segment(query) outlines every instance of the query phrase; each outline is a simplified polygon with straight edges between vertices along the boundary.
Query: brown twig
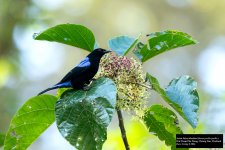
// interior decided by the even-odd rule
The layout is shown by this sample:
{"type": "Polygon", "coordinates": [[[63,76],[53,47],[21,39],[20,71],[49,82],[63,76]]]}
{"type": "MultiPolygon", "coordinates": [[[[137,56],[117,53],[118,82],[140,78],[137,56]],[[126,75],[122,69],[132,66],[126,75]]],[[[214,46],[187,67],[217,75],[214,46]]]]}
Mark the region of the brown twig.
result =
{"type": "Polygon", "coordinates": [[[130,150],[130,148],[126,135],[126,131],[124,125],[123,118],[121,110],[117,109],[117,113],[119,121],[119,125],[121,132],[122,137],[124,144],[126,150],[130,150]]]}

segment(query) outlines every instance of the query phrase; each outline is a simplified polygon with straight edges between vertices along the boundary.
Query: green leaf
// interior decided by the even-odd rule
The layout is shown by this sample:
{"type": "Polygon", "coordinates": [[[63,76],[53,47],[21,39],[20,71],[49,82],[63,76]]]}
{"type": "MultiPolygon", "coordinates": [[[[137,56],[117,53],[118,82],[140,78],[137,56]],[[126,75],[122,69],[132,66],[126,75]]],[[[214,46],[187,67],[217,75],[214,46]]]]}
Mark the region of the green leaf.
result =
{"type": "Polygon", "coordinates": [[[41,95],[32,98],[27,101],[16,113],[13,118],[10,124],[10,126],[8,132],[7,132],[4,144],[4,150],[10,150],[14,149],[23,150],[27,149],[41,134],[43,132],[53,123],[55,119],[54,110],[54,106],[57,99],[56,97],[49,95],[41,95]]]}
{"type": "Polygon", "coordinates": [[[142,54],[141,56],[140,51],[144,46],[145,45],[141,42],[138,42],[135,47],[133,51],[133,52],[138,59],[141,60],[142,60],[142,54]]]}
{"type": "Polygon", "coordinates": [[[107,78],[100,78],[95,81],[90,85],[90,89],[86,91],[80,90],[76,91],[72,90],[65,91],[62,95],[60,99],[57,101],[55,109],[56,113],[56,120],[57,126],[62,136],[66,139],[74,146],[78,149],[87,150],[97,150],[101,149],[103,144],[107,138],[107,127],[111,121],[113,115],[115,110],[116,102],[116,87],[113,81],[107,78]]]}
{"type": "Polygon", "coordinates": [[[92,32],[87,28],[81,25],[71,24],[61,24],[48,29],[39,34],[34,34],[34,39],[37,40],[44,40],[57,42],[73,46],[84,49],[91,52],[94,48],[95,42],[95,38],[92,32]]]}
{"type": "Polygon", "coordinates": [[[58,90],[57,88],[57,93],[56,97],[59,98],[60,98],[62,94],[66,91],[70,89],[73,89],[71,88],[59,88],[58,90]]]}
{"type": "Polygon", "coordinates": [[[172,80],[166,90],[162,89],[159,84],[158,80],[154,77],[147,73],[147,77],[151,84],[153,89],[154,90],[172,107],[194,128],[196,128],[198,121],[198,116],[197,112],[199,108],[199,99],[198,94],[196,89],[197,85],[197,84],[191,77],[187,76],[181,76],[180,78],[172,80]]]}
{"type": "Polygon", "coordinates": [[[187,76],[182,76],[177,79],[172,80],[169,85],[166,89],[166,93],[169,98],[174,102],[181,106],[184,114],[187,119],[186,120],[191,124],[193,128],[196,128],[198,121],[198,116],[197,112],[199,108],[199,97],[196,88],[197,88],[197,84],[191,77],[187,76]]]}
{"type": "Polygon", "coordinates": [[[179,47],[188,46],[186,45],[196,44],[197,42],[196,40],[192,39],[192,37],[186,33],[172,30],[166,30],[168,31],[156,32],[152,33],[148,36],[150,37],[147,44],[146,44],[139,49],[136,50],[135,53],[142,62],[144,62],[153,57],[157,55],[172,49],[179,47]]]}
{"type": "Polygon", "coordinates": [[[5,135],[1,133],[0,134],[0,147],[2,147],[4,143],[5,135]]]}
{"type": "Polygon", "coordinates": [[[137,39],[127,36],[118,36],[120,37],[116,37],[109,40],[109,45],[110,49],[117,53],[117,54],[121,56],[125,56],[136,44],[137,43],[140,36],[136,38],[137,39]]]}
{"type": "Polygon", "coordinates": [[[164,107],[160,105],[152,105],[145,113],[143,118],[146,125],[150,133],[152,133],[157,136],[161,141],[165,141],[166,145],[171,146],[171,149],[176,149],[176,134],[182,134],[182,133],[181,129],[176,125],[178,125],[178,121],[177,117],[174,112],[173,112],[167,108],[164,107]]]}

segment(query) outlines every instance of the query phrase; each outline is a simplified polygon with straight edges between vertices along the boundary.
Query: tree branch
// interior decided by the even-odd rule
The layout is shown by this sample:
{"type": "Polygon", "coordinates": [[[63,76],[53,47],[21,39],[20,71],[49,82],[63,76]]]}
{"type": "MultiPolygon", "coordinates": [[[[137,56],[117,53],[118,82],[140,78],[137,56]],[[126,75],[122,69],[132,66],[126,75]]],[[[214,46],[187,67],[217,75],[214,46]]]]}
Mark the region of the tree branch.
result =
{"type": "Polygon", "coordinates": [[[130,148],[126,135],[126,131],[124,125],[122,113],[120,109],[117,109],[117,113],[119,122],[119,126],[120,128],[122,137],[124,144],[126,150],[130,150],[130,148]]]}

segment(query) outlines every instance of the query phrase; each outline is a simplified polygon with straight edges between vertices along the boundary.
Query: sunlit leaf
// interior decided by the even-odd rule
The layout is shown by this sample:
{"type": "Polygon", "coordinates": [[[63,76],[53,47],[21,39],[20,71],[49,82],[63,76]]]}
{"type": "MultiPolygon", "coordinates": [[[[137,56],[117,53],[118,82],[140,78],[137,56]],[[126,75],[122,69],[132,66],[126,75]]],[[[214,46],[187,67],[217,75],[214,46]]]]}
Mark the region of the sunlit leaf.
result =
{"type": "Polygon", "coordinates": [[[168,31],[156,32],[149,34],[149,38],[148,43],[144,45],[135,51],[134,52],[141,61],[144,62],[153,57],[157,55],[172,49],[179,47],[188,46],[186,45],[196,44],[197,42],[196,40],[192,39],[192,37],[186,33],[172,30],[166,30],[168,31]]]}
{"type": "Polygon", "coordinates": [[[135,45],[137,43],[140,36],[137,38],[136,39],[128,36],[118,36],[120,37],[116,37],[109,40],[109,45],[110,49],[117,53],[118,55],[123,56],[127,54],[135,45]]]}
{"type": "Polygon", "coordinates": [[[187,76],[181,76],[180,78],[172,80],[166,89],[167,90],[162,89],[159,84],[158,80],[154,77],[147,73],[147,77],[149,81],[152,86],[153,90],[160,94],[161,97],[171,106],[194,128],[196,128],[198,121],[198,116],[197,112],[199,108],[199,99],[198,94],[196,89],[197,85],[197,84],[191,77],[187,76]]]}
{"type": "Polygon", "coordinates": [[[57,42],[73,46],[84,49],[91,52],[94,48],[95,42],[95,38],[92,32],[87,28],[81,25],[71,24],[61,24],[48,29],[44,31],[39,34],[34,34],[34,39],[37,40],[44,40],[57,42]]]}
{"type": "Polygon", "coordinates": [[[65,91],[62,95],[60,99],[57,101],[55,109],[56,113],[56,120],[57,126],[59,130],[63,137],[67,139],[70,143],[78,149],[87,150],[100,150],[107,137],[107,128],[112,118],[115,109],[116,103],[116,87],[113,81],[109,79],[105,78],[100,78],[92,83],[89,90],[85,91],[81,90],[76,91],[72,90],[65,91]]]}
{"type": "Polygon", "coordinates": [[[12,120],[4,142],[4,150],[10,150],[14,149],[19,150],[24,150],[28,148],[41,134],[43,132],[53,123],[55,119],[54,110],[54,106],[57,99],[56,97],[49,95],[39,95],[41,96],[37,96],[30,99],[17,111],[12,120]]]}
{"type": "Polygon", "coordinates": [[[199,97],[196,88],[197,88],[197,84],[191,77],[187,76],[180,76],[182,77],[172,80],[168,86],[167,85],[166,92],[167,96],[174,102],[181,106],[182,110],[184,114],[187,119],[186,120],[191,124],[193,128],[196,128],[198,121],[198,116],[197,112],[199,108],[199,97]]]}
{"type": "Polygon", "coordinates": [[[57,93],[56,97],[59,98],[60,98],[61,95],[66,91],[70,89],[73,89],[71,88],[59,88],[58,90],[57,88],[57,93]]]}
{"type": "Polygon", "coordinates": [[[176,115],[172,111],[167,108],[160,105],[152,105],[145,113],[145,114],[143,118],[146,125],[150,133],[151,133],[157,136],[161,141],[165,141],[166,145],[171,146],[171,149],[175,150],[176,148],[176,134],[182,134],[182,133],[181,129],[177,126],[178,124],[178,120],[176,115]]]}

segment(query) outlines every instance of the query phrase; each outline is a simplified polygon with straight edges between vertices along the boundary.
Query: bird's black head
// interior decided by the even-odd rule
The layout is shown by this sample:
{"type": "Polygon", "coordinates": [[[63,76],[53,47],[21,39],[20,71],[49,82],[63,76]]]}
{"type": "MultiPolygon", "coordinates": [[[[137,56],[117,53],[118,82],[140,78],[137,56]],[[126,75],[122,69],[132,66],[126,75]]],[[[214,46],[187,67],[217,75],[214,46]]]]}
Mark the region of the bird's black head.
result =
{"type": "Polygon", "coordinates": [[[97,59],[101,59],[102,56],[107,53],[111,52],[111,51],[100,48],[98,48],[94,50],[87,56],[92,59],[92,58],[97,59]]]}
{"type": "Polygon", "coordinates": [[[111,51],[100,48],[98,48],[96,49],[92,52],[104,55],[105,54],[111,52],[111,51]]]}

